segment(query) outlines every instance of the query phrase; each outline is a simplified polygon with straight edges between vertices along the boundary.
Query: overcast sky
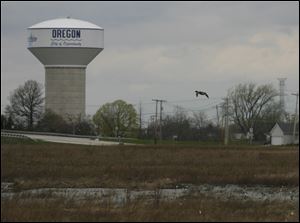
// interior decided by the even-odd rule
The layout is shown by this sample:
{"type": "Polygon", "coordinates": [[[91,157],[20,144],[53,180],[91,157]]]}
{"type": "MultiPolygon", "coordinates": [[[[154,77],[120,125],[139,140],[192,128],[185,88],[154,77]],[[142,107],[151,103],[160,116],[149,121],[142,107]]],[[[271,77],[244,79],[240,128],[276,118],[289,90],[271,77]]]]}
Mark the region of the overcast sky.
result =
{"type": "Polygon", "coordinates": [[[229,89],[240,83],[254,82],[260,85],[270,83],[278,89],[278,77],[286,77],[286,104],[288,111],[295,111],[295,97],[290,94],[299,90],[299,2],[186,2],[87,2],[21,2],[1,2],[1,113],[8,100],[9,93],[27,80],[32,79],[44,84],[45,78],[44,67],[27,49],[27,27],[46,20],[69,16],[73,18],[89,21],[103,28],[105,37],[104,50],[88,65],[86,81],[86,113],[93,115],[100,105],[118,99],[122,99],[135,105],[142,101],[145,117],[155,110],[152,98],[164,99],[168,101],[165,105],[165,112],[171,111],[176,104],[191,110],[210,108],[221,102],[229,89]],[[197,99],[194,93],[196,89],[207,91],[211,99],[197,99]]]}

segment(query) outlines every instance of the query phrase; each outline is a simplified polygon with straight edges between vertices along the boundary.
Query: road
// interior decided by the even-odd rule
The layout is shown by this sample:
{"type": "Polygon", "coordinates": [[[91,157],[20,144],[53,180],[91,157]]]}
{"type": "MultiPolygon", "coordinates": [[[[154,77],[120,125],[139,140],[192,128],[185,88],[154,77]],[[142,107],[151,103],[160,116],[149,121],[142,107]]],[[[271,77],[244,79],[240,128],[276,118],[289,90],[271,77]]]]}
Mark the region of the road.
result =
{"type": "Polygon", "coordinates": [[[86,145],[117,145],[120,143],[116,142],[104,141],[99,141],[98,139],[80,138],[73,137],[55,136],[42,135],[26,134],[22,134],[32,139],[37,140],[42,140],[50,142],[63,143],[75,144],[86,145]]]}

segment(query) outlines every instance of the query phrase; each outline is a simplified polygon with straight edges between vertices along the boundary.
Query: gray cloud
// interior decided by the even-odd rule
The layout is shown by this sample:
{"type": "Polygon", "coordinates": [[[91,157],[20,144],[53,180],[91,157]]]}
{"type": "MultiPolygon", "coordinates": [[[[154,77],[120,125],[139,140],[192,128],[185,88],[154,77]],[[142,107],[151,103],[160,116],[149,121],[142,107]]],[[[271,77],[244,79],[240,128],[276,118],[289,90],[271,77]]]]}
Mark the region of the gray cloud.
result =
{"type": "Polygon", "coordinates": [[[7,97],[12,90],[29,79],[34,79],[44,83],[44,72],[43,67],[39,62],[26,48],[26,28],[34,24],[45,20],[68,16],[92,22],[105,29],[105,49],[87,68],[87,112],[93,114],[96,110],[98,105],[120,98],[136,104],[139,101],[148,102],[155,97],[159,97],[169,100],[194,99],[192,93],[195,88],[203,88],[211,93],[215,97],[221,99],[226,93],[228,89],[238,83],[249,81],[259,83],[272,83],[277,87],[277,78],[281,76],[287,77],[287,90],[294,91],[299,89],[299,2],[151,2],[83,2],[1,2],[1,111],[7,102],[7,97]]]}

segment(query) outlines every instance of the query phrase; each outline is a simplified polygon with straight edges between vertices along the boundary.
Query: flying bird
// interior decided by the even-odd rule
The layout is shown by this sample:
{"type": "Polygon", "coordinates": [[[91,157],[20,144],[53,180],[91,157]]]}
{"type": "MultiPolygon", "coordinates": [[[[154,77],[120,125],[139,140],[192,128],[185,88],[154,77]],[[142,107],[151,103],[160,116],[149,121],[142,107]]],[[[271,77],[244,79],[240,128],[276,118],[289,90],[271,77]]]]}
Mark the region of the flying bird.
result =
{"type": "Polygon", "coordinates": [[[208,99],[209,97],[207,93],[202,91],[197,91],[196,89],[195,94],[196,92],[196,96],[197,98],[199,94],[201,95],[205,95],[208,99]]]}

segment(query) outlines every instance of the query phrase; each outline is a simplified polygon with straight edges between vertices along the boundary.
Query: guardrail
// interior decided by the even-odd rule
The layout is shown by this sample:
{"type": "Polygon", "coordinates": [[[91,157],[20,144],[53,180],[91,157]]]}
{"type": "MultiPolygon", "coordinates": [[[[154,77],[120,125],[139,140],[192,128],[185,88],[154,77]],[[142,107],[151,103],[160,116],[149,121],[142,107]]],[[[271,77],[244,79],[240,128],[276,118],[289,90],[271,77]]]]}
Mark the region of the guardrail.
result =
{"type": "Polygon", "coordinates": [[[27,134],[36,135],[40,135],[57,136],[69,137],[84,138],[95,138],[96,140],[97,136],[80,135],[67,134],[61,133],[42,132],[28,131],[12,130],[1,130],[1,134],[2,132],[4,133],[21,134],[27,134]]]}
{"type": "Polygon", "coordinates": [[[32,139],[30,137],[20,134],[10,133],[6,132],[2,132],[1,130],[1,136],[13,138],[29,139],[32,139]]]}
{"type": "Polygon", "coordinates": [[[20,135],[25,134],[39,135],[56,136],[66,137],[81,138],[86,138],[94,140],[99,139],[99,140],[108,141],[122,142],[125,140],[133,140],[133,138],[114,137],[108,137],[85,135],[81,135],[67,134],[61,133],[43,132],[26,131],[14,130],[3,130],[2,128],[1,133],[2,136],[2,133],[7,133],[20,135]]]}

